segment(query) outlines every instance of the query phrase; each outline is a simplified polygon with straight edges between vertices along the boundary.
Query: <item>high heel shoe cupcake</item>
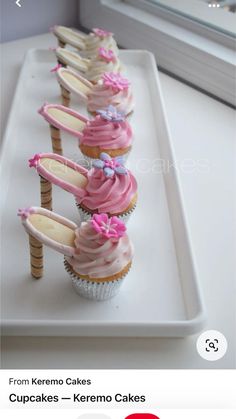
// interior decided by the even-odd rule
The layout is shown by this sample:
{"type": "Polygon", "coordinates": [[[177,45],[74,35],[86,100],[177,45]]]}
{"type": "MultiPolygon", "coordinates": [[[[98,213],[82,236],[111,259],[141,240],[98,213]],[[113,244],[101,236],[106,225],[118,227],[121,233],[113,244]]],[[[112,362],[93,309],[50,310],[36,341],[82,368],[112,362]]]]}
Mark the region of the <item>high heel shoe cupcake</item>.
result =
{"type": "Polygon", "coordinates": [[[99,160],[95,160],[92,169],[88,170],[72,161],[56,154],[48,153],[41,153],[34,156],[29,162],[29,167],[34,167],[40,176],[41,192],[41,206],[50,210],[52,209],[52,193],[51,184],[57,185],[66,191],[74,195],[77,207],[82,221],[92,218],[94,214],[107,213],[108,217],[116,216],[126,223],[134,211],[137,203],[137,181],[130,171],[124,167],[120,158],[111,159],[109,155],[102,153],[99,160]],[[45,195],[45,189],[50,192],[45,195]]]}
{"type": "Polygon", "coordinates": [[[131,266],[134,252],[132,244],[127,234],[125,225],[116,216],[109,219],[106,214],[97,214],[93,216],[91,220],[82,223],[79,227],[74,223],[67,219],[59,215],[45,209],[37,207],[28,207],[30,208],[18,210],[18,215],[20,216],[24,227],[29,236],[30,246],[31,274],[38,280],[43,274],[43,259],[42,248],[43,244],[52,248],[65,256],[64,266],[66,270],[72,279],[73,288],[80,296],[97,301],[105,300],[114,297],[118,292],[121,285],[131,266]]]}
{"type": "MultiPolygon", "coordinates": [[[[82,57],[77,53],[63,48],[59,48],[55,49],[55,52],[59,66],[58,66],[50,71],[57,71],[61,66],[65,67],[69,66],[76,71],[83,74],[85,78],[95,84],[99,81],[102,76],[104,72],[119,72],[123,70],[123,67],[119,59],[112,50],[107,50],[101,46],[97,51],[97,55],[91,59],[87,59],[82,57]]],[[[65,73],[64,72],[65,76],[69,73],[65,73]]]]}
{"type": "Polygon", "coordinates": [[[123,113],[126,117],[131,115],[134,109],[134,100],[129,80],[118,73],[108,72],[103,74],[100,80],[95,85],[79,74],[70,69],[64,68],[59,68],[57,72],[57,77],[59,84],[63,87],[62,98],[65,96],[67,100],[67,106],[69,106],[71,93],[75,95],[77,100],[87,105],[88,111],[94,115],[99,108],[105,110],[110,105],[116,107],[117,111],[123,113]]]}
{"type": "Polygon", "coordinates": [[[61,155],[63,154],[60,130],[66,132],[79,139],[79,147],[89,167],[94,159],[98,159],[101,153],[104,152],[108,154],[112,157],[122,157],[126,160],[132,147],[133,136],[131,127],[124,115],[111,106],[104,110],[97,110],[98,114],[94,119],[89,119],[75,111],[61,105],[45,104],[38,111],[50,125],[52,145],[53,152],[61,155]]]}
{"type": "Polygon", "coordinates": [[[55,25],[51,30],[53,34],[57,37],[59,46],[63,48],[68,44],[74,47],[83,53],[85,57],[91,58],[95,57],[97,53],[99,47],[112,50],[117,56],[119,51],[116,42],[113,37],[113,33],[98,28],[94,28],[91,33],[87,35],[70,28],[63,26],[55,25]]]}

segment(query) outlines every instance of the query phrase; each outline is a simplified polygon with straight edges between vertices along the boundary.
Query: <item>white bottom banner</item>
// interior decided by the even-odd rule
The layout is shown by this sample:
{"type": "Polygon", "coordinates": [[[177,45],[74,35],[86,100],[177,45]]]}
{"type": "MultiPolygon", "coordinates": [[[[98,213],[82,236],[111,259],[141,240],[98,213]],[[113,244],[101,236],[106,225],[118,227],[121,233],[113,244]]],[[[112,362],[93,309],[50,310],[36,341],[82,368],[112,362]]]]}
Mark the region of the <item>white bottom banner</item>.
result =
{"type": "MultiPolygon", "coordinates": [[[[183,409],[220,409],[222,415],[222,409],[236,409],[235,386],[235,371],[199,370],[90,370],[2,370],[1,375],[1,405],[3,409],[18,411],[17,418],[21,418],[21,411],[24,412],[24,418],[28,417],[28,413],[33,407],[35,419],[37,411],[46,418],[46,409],[50,409],[51,414],[50,418],[53,418],[53,410],[57,411],[57,419],[61,418],[59,410],[63,411],[63,418],[90,419],[126,419],[128,414],[139,413],[139,417],[131,417],[127,419],[155,419],[150,416],[145,418],[144,414],[155,414],[159,419],[180,417],[177,410],[174,416],[166,411],[158,416],[158,409],[183,409]],[[93,411],[86,417],[80,417],[88,411],[93,411]],[[71,414],[65,416],[67,409],[71,414]],[[99,412],[101,417],[96,416],[99,412]],[[107,414],[106,418],[101,416],[107,414]]],[[[199,410],[197,416],[184,416],[180,418],[189,418],[207,419],[212,417],[210,411],[202,417],[199,410]]],[[[221,418],[226,418],[225,413],[221,418]]],[[[215,419],[221,416],[214,416],[215,419]]]]}

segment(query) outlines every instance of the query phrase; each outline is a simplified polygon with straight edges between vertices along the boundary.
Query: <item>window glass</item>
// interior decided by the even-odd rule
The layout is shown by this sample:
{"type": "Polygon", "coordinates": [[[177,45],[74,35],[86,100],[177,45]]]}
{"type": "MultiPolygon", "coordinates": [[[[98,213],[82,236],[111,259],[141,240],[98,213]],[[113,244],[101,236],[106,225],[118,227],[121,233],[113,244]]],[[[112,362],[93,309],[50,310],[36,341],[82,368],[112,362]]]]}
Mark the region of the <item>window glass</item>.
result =
{"type": "Polygon", "coordinates": [[[206,25],[211,28],[224,33],[230,36],[236,36],[236,0],[148,0],[149,3],[155,4],[170,11],[199,22],[206,25]]]}

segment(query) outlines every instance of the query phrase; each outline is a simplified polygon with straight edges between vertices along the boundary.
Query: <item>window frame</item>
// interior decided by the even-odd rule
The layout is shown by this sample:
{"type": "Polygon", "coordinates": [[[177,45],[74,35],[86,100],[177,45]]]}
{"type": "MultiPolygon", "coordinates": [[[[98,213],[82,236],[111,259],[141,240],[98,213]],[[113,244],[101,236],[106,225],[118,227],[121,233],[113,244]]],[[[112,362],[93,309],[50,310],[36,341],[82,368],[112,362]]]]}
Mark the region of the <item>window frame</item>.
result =
{"type": "Polygon", "coordinates": [[[159,67],[168,73],[218,98],[231,106],[236,107],[235,80],[235,40],[232,38],[209,27],[176,14],[143,0],[95,0],[91,1],[79,0],[79,20],[81,25],[89,29],[96,27],[103,27],[114,32],[119,45],[126,48],[136,48],[152,50],[155,56],[159,67]]]}

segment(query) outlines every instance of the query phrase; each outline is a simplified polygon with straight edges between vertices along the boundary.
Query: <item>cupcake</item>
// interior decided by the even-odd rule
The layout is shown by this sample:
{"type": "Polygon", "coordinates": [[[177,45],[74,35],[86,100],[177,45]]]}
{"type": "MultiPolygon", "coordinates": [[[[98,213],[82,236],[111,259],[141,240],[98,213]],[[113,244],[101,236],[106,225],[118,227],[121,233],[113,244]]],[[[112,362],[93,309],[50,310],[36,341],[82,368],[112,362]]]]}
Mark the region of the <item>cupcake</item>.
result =
{"type": "Polygon", "coordinates": [[[91,220],[81,223],[80,228],[75,231],[75,244],[76,250],[73,256],[65,258],[65,267],[72,279],[73,286],[76,292],[83,297],[95,300],[105,300],[111,298],[117,294],[121,285],[131,266],[134,252],[132,243],[126,233],[126,226],[116,217],[108,218],[107,214],[94,214],[91,220]]]}
{"type": "Polygon", "coordinates": [[[31,207],[18,210],[18,214],[21,218],[24,227],[29,236],[30,252],[31,273],[34,278],[39,279],[43,276],[43,245],[49,246],[56,251],[64,255],[65,259],[64,264],[66,270],[72,278],[72,283],[76,292],[83,297],[98,301],[107,299],[116,295],[121,285],[131,266],[133,257],[133,246],[126,232],[126,228],[122,221],[116,217],[108,218],[107,214],[97,214],[93,216],[91,220],[82,223],[79,227],[74,223],[67,219],[57,214],[45,209],[38,207],[31,207]]]}
{"type": "Polygon", "coordinates": [[[56,185],[74,195],[79,212],[81,220],[89,220],[94,214],[107,213],[108,217],[116,216],[126,223],[135,209],[137,198],[137,181],[131,172],[124,167],[122,157],[118,157],[113,159],[106,153],[101,153],[100,159],[94,160],[92,169],[88,170],[74,162],[60,155],[51,153],[36,154],[32,159],[29,159],[29,166],[34,167],[41,178],[41,205],[45,208],[51,209],[52,205],[52,191],[51,184],[56,185]],[[50,207],[46,206],[47,202],[50,202],[50,207]]]}
{"type": "Polygon", "coordinates": [[[103,151],[113,157],[123,157],[125,161],[132,147],[133,136],[131,126],[125,118],[124,113],[118,112],[114,106],[110,105],[105,109],[100,109],[96,110],[97,116],[91,120],[88,120],[82,132],[79,142],[79,147],[86,161],[90,164],[92,163],[93,159],[98,159],[103,151]]]}
{"type": "Polygon", "coordinates": [[[101,153],[100,158],[93,162],[93,168],[88,172],[87,176],[88,182],[86,186],[86,192],[88,193],[80,198],[76,196],[76,203],[82,220],[89,219],[96,213],[101,213],[106,212],[109,217],[116,216],[127,222],[136,207],[137,199],[137,181],[129,170],[124,167],[122,157],[112,158],[107,153],[101,153]]]}

